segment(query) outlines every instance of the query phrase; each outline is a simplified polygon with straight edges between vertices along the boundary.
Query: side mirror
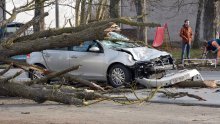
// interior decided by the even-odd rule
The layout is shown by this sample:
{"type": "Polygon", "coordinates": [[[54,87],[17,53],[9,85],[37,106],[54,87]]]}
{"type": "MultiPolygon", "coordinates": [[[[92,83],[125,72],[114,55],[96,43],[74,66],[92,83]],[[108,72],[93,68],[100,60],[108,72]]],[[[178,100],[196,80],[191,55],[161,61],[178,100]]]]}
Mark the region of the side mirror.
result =
{"type": "Polygon", "coordinates": [[[93,47],[89,48],[89,51],[94,52],[99,52],[101,50],[96,46],[91,46],[93,47]]]}

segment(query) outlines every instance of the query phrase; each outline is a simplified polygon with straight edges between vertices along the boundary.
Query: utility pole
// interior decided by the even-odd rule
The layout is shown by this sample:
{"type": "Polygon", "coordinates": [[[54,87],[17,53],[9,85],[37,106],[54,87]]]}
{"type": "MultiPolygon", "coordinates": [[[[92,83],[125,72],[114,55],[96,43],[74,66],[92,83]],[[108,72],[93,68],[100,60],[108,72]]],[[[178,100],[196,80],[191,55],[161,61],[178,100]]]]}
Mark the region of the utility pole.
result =
{"type": "Polygon", "coordinates": [[[58,1],[59,0],[55,0],[55,16],[56,24],[56,28],[59,28],[59,5],[57,4],[59,4],[58,1]]]}

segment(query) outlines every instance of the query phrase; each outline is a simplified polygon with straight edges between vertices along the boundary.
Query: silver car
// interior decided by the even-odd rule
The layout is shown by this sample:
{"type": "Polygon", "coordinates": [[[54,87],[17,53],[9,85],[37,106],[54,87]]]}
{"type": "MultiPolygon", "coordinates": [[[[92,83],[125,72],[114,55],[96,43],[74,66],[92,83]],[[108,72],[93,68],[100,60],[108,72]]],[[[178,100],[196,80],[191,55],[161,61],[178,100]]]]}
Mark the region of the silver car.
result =
{"type": "Polygon", "coordinates": [[[115,40],[101,40],[103,41],[96,40],[86,41],[79,45],[62,48],[46,50],[39,52],[32,52],[27,58],[27,63],[37,65],[50,70],[55,71],[59,71],[70,67],[74,65],[81,65],[81,67],[77,70],[70,72],[70,74],[89,80],[106,81],[113,86],[116,87],[120,86],[124,84],[132,82],[136,79],[147,78],[160,78],[164,76],[165,70],[169,70],[174,68],[174,63],[172,58],[170,54],[166,52],[159,51],[155,49],[146,47],[133,42],[129,42],[128,38],[120,34],[114,32],[110,32],[109,35],[111,39],[117,39],[115,40]],[[160,75],[159,77],[155,77],[155,75],[160,75]]]}

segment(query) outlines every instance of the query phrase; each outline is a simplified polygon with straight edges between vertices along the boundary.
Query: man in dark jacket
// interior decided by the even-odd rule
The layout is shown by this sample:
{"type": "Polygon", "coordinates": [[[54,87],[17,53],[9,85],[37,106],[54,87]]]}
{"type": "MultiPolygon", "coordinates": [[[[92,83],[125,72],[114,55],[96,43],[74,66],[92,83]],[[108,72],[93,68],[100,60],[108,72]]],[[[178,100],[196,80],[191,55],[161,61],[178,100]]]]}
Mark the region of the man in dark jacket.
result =
{"type": "Polygon", "coordinates": [[[220,64],[220,39],[214,39],[207,42],[207,41],[204,42],[205,50],[208,51],[212,51],[212,53],[217,53],[217,58],[216,56],[217,60],[217,63],[220,64]]]}
{"type": "Polygon", "coordinates": [[[192,40],[192,34],[193,36],[192,31],[192,29],[189,25],[189,21],[187,18],[184,22],[184,24],[180,31],[180,36],[182,39],[182,50],[181,59],[183,64],[184,54],[185,56],[185,50],[187,54],[187,59],[190,59],[190,52],[192,40]]]}

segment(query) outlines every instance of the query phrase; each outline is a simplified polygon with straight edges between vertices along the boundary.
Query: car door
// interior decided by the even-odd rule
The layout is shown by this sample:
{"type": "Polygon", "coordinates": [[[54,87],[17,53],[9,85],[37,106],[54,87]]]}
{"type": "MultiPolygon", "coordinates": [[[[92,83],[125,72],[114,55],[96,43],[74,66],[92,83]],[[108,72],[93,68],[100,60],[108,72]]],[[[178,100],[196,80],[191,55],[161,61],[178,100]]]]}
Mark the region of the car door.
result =
{"type": "Polygon", "coordinates": [[[70,58],[70,66],[77,65],[81,65],[79,69],[71,72],[74,75],[76,75],[86,79],[93,80],[104,80],[105,78],[105,72],[103,68],[104,60],[104,54],[102,49],[100,45],[95,41],[86,41],[81,44],[82,45],[77,46],[73,46],[72,50],[69,54],[70,58]],[[101,50],[99,52],[89,51],[90,46],[91,47],[97,47],[101,50]]]}
{"type": "Polygon", "coordinates": [[[58,48],[50,50],[45,50],[42,52],[43,56],[44,61],[45,60],[47,68],[54,71],[59,71],[69,68],[69,52],[67,48],[67,47],[65,48],[58,48]]]}

